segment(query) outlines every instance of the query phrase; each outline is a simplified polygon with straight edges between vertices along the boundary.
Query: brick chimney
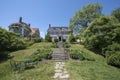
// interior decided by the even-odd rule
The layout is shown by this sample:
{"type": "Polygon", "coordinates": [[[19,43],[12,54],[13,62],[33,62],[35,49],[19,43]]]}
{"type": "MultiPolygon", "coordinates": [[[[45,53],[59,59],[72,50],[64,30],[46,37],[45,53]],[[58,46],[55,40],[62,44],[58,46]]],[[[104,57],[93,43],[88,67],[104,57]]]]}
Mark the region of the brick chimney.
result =
{"type": "Polygon", "coordinates": [[[51,28],[51,24],[49,24],[49,28],[51,28]]]}
{"type": "Polygon", "coordinates": [[[31,24],[28,24],[29,28],[31,24]]]}
{"type": "Polygon", "coordinates": [[[19,20],[20,23],[22,23],[22,17],[20,17],[19,20]]]}

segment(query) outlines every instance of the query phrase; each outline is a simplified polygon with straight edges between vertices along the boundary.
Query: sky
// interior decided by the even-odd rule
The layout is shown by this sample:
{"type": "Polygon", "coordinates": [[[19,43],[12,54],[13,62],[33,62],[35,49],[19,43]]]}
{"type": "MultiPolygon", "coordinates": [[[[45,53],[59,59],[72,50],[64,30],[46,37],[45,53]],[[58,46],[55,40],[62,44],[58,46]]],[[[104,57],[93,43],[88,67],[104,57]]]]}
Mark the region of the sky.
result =
{"type": "Polygon", "coordinates": [[[99,3],[102,7],[102,13],[106,15],[110,15],[112,11],[119,7],[120,7],[120,0],[0,0],[0,26],[3,28],[8,30],[8,26],[12,23],[18,22],[19,21],[19,17],[22,17],[23,19],[22,21],[29,24],[29,23],[31,24],[31,28],[39,28],[41,37],[45,38],[44,37],[45,35],[49,26],[50,23],[51,25],[52,26],[69,26],[70,17],[71,18],[72,18],[75,12],[79,10],[82,10],[82,7],[88,4],[90,4],[99,3]]]}

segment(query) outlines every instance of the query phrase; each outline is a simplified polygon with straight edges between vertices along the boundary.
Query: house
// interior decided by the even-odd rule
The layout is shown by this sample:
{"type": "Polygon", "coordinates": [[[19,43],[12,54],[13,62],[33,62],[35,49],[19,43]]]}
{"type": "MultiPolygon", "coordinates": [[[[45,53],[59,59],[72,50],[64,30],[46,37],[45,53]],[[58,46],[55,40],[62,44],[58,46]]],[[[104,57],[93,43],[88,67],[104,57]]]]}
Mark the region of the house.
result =
{"type": "Polygon", "coordinates": [[[68,27],[60,26],[51,26],[51,24],[49,24],[49,28],[48,28],[47,32],[50,36],[53,42],[54,42],[56,38],[58,41],[64,41],[62,40],[68,41],[68,36],[69,32],[68,27]]]}
{"type": "Polygon", "coordinates": [[[9,31],[10,31],[19,35],[21,39],[22,38],[29,38],[30,36],[31,31],[30,24],[29,24],[22,22],[22,17],[20,17],[19,20],[19,22],[13,23],[12,24],[7,27],[9,27],[9,31]]]}
{"type": "Polygon", "coordinates": [[[27,39],[31,39],[32,37],[36,38],[40,37],[40,35],[39,28],[30,28],[30,24],[28,24],[22,21],[22,17],[20,17],[19,20],[19,22],[13,23],[8,26],[9,27],[9,31],[10,31],[19,35],[21,37],[19,38],[27,39]]]}
{"type": "Polygon", "coordinates": [[[40,35],[39,28],[31,28],[32,33],[31,31],[31,37],[34,38],[40,38],[40,35]]]}

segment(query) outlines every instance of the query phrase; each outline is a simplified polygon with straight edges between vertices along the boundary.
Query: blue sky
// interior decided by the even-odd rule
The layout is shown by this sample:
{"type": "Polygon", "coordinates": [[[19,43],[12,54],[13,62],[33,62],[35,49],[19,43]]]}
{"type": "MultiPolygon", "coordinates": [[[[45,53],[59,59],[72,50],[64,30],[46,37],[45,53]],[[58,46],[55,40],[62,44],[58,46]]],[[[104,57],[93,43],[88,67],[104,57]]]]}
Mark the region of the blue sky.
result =
{"type": "Polygon", "coordinates": [[[110,14],[112,11],[113,10],[119,7],[120,7],[120,0],[0,0],[0,26],[8,30],[8,27],[11,23],[18,22],[19,18],[19,17],[23,17],[23,22],[30,23],[32,28],[36,27],[40,29],[41,35],[43,38],[48,28],[48,25],[51,24],[53,26],[67,26],[69,25],[69,21],[72,16],[73,16],[75,12],[81,9],[84,5],[92,3],[99,3],[103,8],[102,13],[107,15],[111,15],[110,14]]]}

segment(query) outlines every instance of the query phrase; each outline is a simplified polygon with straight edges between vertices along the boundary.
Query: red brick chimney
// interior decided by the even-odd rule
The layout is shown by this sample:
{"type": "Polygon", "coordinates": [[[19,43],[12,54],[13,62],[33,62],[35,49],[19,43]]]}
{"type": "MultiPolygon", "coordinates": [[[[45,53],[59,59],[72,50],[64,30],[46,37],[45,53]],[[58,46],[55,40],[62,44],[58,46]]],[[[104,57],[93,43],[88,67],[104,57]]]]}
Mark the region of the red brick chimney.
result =
{"type": "Polygon", "coordinates": [[[20,17],[19,20],[20,23],[22,23],[22,17],[20,17]]]}

